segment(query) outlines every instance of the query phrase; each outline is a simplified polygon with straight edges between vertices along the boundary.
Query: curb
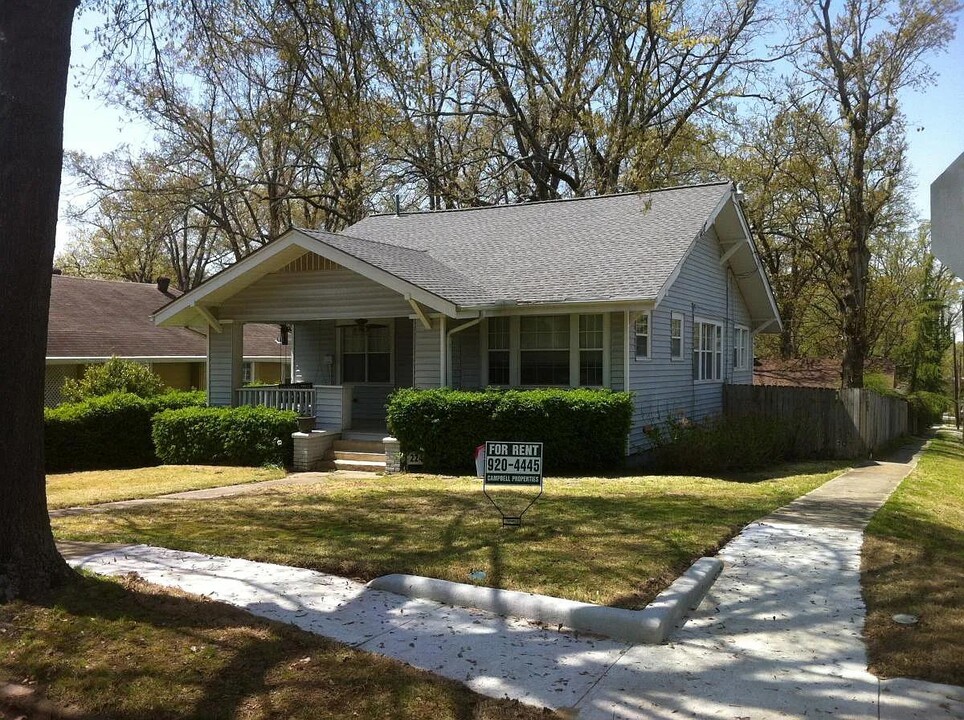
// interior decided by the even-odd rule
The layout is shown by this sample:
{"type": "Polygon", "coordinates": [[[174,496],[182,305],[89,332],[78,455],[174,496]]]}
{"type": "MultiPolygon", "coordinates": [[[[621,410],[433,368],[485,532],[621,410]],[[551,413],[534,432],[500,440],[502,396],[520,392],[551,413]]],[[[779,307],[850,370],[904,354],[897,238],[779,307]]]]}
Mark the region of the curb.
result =
{"type": "Polygon", "coordinates": [[[549,625],[560,625],[579,631],[592,633],[635,644],[658,644],[664,642],[685,614],[697,607],[722,570],[724,564],[718,558],[704,557],[697,561],[643,610],[631,610],[603,606],[517,591],[503,590],[412,575],[392,574],[375,578],[366,585],[370,588],[451,605],[482,610],[503,616],[512,616],[549,625]]]}

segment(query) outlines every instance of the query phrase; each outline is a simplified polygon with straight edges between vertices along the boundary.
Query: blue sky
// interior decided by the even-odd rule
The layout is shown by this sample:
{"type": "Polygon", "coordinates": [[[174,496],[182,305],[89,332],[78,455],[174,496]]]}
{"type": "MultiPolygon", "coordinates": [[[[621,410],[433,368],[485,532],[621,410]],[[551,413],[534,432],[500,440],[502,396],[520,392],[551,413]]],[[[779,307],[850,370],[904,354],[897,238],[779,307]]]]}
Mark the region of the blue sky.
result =
{"type": "MultiPolygon", "coordinates": [[[[957,157],[964,152],[964,29],[959,18],[958,33],[946,52],[930,61],[938,75],[936,84],[920,92],[907,93],[902,99],[902,108],[908,120],[909,162],[918,182],[912,199],[920,217],[929,217],[929,185],[957,157]]],[[[84,46],[92,42],[90,31],[97,17],[90,12],[78,16],[73,33],[72,66],[65,111],[65,148],[97,155],[107,152],[122,144],[140,148],[150,142],[149,130],[142,125],[125,118],[115,108],[105,105],[91,89],[82,69],[96,58],[96,49],[87,50],[84,46]]],[[[58,226],[58,250],[62,249],[69,235],[69,226],[62,221],[58,226]]],[[[65,179],[60,206],[77,192],[65,179]]]]}

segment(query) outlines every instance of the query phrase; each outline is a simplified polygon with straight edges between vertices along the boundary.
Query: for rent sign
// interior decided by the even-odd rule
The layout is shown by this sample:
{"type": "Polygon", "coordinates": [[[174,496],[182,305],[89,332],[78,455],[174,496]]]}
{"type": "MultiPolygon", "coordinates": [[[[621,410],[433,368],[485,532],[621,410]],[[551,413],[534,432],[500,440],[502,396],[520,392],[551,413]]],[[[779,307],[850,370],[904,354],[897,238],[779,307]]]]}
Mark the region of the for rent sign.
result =
{"type": "Polygon", "coordinates": [[[486,485],[509,485],[542,486],[543,472],[543,446],[541,442],[511,442],[487,441],[485,448],[485,466],[484,481],[486,485]]]}

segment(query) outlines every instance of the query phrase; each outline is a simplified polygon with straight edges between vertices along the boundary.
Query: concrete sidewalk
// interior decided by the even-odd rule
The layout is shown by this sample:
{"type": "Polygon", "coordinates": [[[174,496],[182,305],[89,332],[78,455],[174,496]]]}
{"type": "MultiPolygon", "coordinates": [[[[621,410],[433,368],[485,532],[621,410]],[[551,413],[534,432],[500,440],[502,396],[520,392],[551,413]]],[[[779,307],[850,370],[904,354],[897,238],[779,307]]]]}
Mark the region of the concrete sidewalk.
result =
{"type": "Polygon", "coordinates": [[[578,718],[809,718],[964,719],[964,688],[904,680],[880,681],[866,671],[866,652],[860,636],[865,614],[859,587],[859,560],[863,525],[914,465],[909,462],[882,462],[852,470],[746,528],[720,552],[727,566],[702,606],[666,646],[637,646],[540,628],[521,621],[368,589],[359,583],[302,569],[139,546],[85,550],[75,545],[72,563],[96,572],[115,575],[135,571],[148,581],[204,595],[464,682],[479,692],[554,708],[578,718]]]}

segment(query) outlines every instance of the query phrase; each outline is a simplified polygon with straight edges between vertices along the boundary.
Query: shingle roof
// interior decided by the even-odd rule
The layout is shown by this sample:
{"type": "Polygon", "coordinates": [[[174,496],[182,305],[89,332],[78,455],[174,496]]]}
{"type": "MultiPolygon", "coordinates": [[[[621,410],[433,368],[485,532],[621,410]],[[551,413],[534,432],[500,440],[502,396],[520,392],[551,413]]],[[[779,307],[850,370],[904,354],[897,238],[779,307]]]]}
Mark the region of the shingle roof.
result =
{"type": "Polygon", "coordinates": [[[582,302],[622,299],[655,299],[730,188],[730,183],[715,183],[657,191],[460,210],[371,216],[346,229],[343,235],[313,234],[317,238],[333,244],[337,238],[338,248],[364,259],[463,307],[503,302],[520,303],[582,302]]]}
{"type": "Polygon", "coordinates": [[[495,297],[484,287],[455,269],[448,263],[441,262],[425,249],[413,249],[404,245],[331,233],[323,231],[306,229],[301,232],[365,261],[423,289],[459,305],[486,304],[495,301],[495,297]]]}
{"type": "MultiPolygon", "coordinates": [[[[181,295],[174,289],[162,294],[156,285],[53,275],[48,330],[47,358],[151,357],[188,357],[207,358],[207,340],[204,334],[182,327],[158,327],[152,322],[151,314],[161,306],[181,295]]],[[[244,353],[245,357],[279,357],[279,346],[275,341],[278,334],[278,326],[247,324],[245,328],[244,353]]]]}

